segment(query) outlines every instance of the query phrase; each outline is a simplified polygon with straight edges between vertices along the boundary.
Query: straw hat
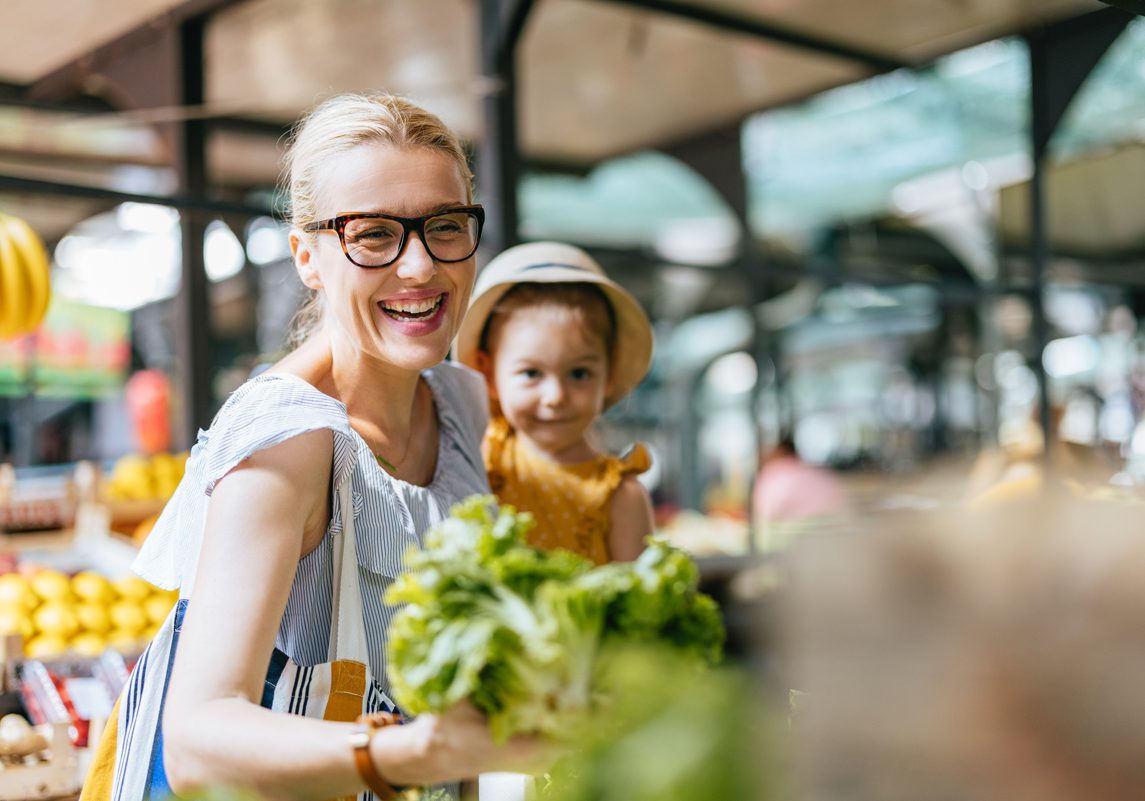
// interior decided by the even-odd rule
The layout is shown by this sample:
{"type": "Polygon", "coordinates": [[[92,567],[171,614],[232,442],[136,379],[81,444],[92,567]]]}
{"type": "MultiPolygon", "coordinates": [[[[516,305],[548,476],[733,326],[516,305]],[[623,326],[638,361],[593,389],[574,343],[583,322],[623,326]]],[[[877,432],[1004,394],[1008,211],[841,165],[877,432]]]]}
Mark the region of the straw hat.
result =
{"type": "Polygon", "coordinates": [[[611,303],[617,326],[615,343],[610,365],[611,388],[605,399],[605,407],[610,406],[629,393],[645,376],[651,363],[653,340],[651,325],[639,303],[625,290],[608,278],[598,263],[580,248],[558,242],[534,242],[509,248],[493,259],[483,270],[477,280],[473,297],[455,343],[455,359],[476,369],[481,338],[491,312],[503,295],[514,286],[523,283],[590,283],[598,286],[611,303]]]}

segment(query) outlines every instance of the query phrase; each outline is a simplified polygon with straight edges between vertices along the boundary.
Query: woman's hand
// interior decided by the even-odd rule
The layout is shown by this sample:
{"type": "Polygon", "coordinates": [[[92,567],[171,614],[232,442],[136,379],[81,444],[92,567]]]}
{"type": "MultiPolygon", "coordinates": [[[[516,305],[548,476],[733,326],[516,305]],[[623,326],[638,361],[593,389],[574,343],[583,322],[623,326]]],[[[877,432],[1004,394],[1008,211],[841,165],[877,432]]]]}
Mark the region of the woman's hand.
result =
{"type": "Polygon", "coordinates": [[[547,769],[559,753],[557,746],[538,736],[516,736],[501,745],[495,743],[490,733],[488,718],[467,701],[456,705],[441,715],[424,714],[407,725],[380,730],[372,740],[371,756],[380,773],[394,785],[428,785],[474,778],[483,772],[508,771],[537,774],[547,769]]]}

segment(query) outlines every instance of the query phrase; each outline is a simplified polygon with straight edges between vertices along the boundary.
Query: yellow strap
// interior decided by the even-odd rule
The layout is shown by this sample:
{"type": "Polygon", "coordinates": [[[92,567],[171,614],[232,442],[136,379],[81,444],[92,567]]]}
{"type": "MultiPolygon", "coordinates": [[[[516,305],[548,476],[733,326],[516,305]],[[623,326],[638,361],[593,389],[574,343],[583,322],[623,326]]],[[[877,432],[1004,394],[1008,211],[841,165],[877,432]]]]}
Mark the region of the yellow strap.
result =
{"type": "Polygon", "coordinates": [[[110,801],[112,794],[117,743],[117,731],[120,701],[117,699],[95,749],[93,758],[81,790],[80,801],[110,801]]]}

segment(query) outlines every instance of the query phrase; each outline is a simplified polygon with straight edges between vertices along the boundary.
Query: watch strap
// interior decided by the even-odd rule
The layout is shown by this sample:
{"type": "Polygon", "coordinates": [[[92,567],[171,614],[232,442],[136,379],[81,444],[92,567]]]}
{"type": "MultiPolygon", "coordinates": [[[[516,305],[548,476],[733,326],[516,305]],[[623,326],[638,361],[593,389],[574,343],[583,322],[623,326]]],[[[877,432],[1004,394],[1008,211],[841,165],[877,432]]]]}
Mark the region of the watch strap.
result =
{"type": "Polygon", "coordinates": [[[377,769],[370,755],[370,744],[376,731],[386,726],[398,724],[400,720],[397,715],[386,712],[359,715],[351,740],[356,768],[359,775],[373,794],[383,801],[390,801],[399,797],[399,791],[386,780],[377,769]]]}

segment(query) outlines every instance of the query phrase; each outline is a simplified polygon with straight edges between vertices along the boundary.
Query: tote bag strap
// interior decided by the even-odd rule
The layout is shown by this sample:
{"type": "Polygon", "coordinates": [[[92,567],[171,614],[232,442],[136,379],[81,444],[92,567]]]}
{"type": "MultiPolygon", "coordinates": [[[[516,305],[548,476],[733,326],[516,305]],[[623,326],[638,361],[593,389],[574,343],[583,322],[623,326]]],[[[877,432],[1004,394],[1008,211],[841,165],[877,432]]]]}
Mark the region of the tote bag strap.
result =
{"type": "Polygon", "coordinates": [[[357,556],[351,481],[348,476],[337,490],[342,523],[341,544],[335,543],[333,550],[333,584],[330,637],[328,658],[331,662],[339,659],[356,661],[369,665],[357,556]]]}

